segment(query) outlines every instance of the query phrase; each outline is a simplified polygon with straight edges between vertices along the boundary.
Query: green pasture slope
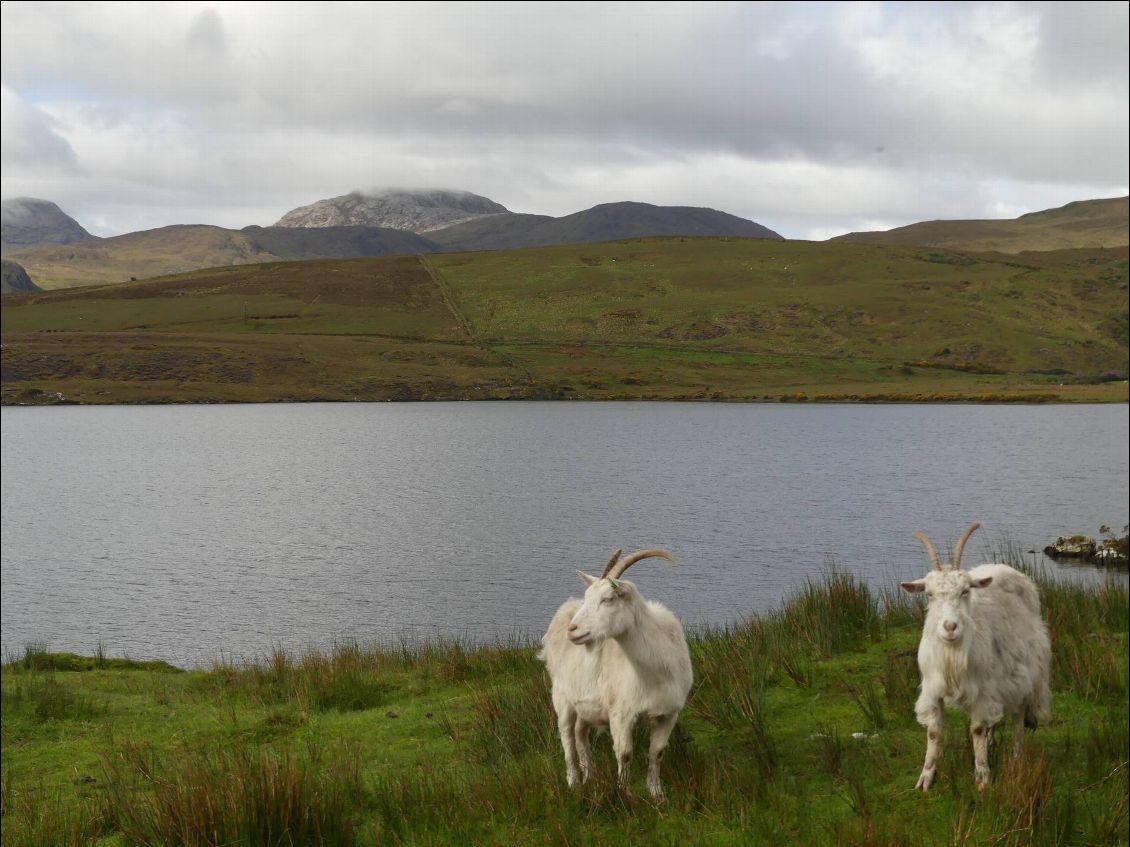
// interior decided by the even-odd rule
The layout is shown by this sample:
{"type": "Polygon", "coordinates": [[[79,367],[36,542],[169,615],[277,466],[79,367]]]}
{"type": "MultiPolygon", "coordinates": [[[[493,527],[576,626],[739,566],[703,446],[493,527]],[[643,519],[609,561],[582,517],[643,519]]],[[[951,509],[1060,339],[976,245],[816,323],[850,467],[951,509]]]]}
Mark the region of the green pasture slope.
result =
{"type": "Polygon", "coordinates": [[[281,263],[220,268],[125,284],[3,297],[3,402],[137,402],[511,398],[811,400],[1127,400],[1127,248],[1067,250],[1013,255],[957,253],[931,248],[733,238],[664,238],[507,251],[281,263]]]}
{"type": "Polygon", "coordinates": [[[772,613],[691,638],[696,681],[664,762],[666,805],[647,800],[644,756],[634,762],[634,801],[615,792],[613,756],[606,735],[594,745],[600,777],[577,792],[566,788],[546,675],[531,646],[339,646],[330,653],[274,654],[254,663],[183,672],[164,665],[56,654],[32,646],[3,666],[3,842],[6,847],[86,845],[599,845],[1115,845],[1127,842],[1128,774],[1127,591],[1120,585],[1080,590],[1040,577],[1042,599],[1054,641],[1053,719],[1028,737],[1022,757],[1011,759],[1010,722],[1003,722],[991,751],[992,779],[983,794],[975,790],[967,718],[950,711],[937,783],[928,795],[912,790],[922,765],[925,737],[912,715],[918,677],[914,653],[921,627],[922,607],[902,592],[876,597],[849,575],[833,572],[772,613]]]}

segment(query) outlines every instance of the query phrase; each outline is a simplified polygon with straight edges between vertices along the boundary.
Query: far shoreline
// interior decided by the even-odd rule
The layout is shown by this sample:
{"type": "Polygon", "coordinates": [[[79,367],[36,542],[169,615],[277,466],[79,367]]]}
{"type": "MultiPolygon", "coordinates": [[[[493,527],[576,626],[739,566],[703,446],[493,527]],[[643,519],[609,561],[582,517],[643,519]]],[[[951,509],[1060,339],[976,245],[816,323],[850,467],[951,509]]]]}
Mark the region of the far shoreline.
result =
{"type": "Polygon", "coordinates": [[[192,406],[253,406],[276,405],[349,404],[526,403],[577,403],[594,404],[623,403],[751,405],[890,406],[925,405],[1014,406],[1101,406],[1130,404],[1130,397],[1124,396],[1106,398],[1084,397],[1076,399],[1064,398],[1057,395],[960,397],[888,396],[881,399],[858,399],[850,397],[806,397],[789,396],[757,398],[645,397],[450,397],[353,399],[324,397],[263,399],[259,400],[202,399],[103,400],[98,401],[76,400],[66,397],[37,400],[1,400],[0,408],[192,406]]]}

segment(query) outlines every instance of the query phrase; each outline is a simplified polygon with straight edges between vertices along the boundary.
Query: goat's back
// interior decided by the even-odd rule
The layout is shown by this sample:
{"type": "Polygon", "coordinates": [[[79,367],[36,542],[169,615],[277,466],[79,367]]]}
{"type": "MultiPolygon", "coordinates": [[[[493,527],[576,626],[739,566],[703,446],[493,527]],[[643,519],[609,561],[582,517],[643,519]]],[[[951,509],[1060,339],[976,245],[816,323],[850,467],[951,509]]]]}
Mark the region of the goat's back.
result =
{"type": "Polygon", "coordinates": [[[568,627],[572,619],[583,604],[579,598],[570,598],[561,605],[553,617],[547,630],[541,639],[542,647],[538,654],[538,658],[545,662],[551,675],[559,668],[568,655],[565,651],[570,648],[577,649],[568,639],[568,627]]]}
{"type": "Polygon", "coordinates": [[[992,598],[1002,592],[1018,598],[1032,615],[1039,619],[1041,612],[1041,608],[1038,591],[1034,583],[1028,576],[1006,564],[997,563],[981,564],[967,572],[974,581],[990,577],[994,580],[987,589],[981,590],[989,593],[982,595],[986,599],[992,598]]]}

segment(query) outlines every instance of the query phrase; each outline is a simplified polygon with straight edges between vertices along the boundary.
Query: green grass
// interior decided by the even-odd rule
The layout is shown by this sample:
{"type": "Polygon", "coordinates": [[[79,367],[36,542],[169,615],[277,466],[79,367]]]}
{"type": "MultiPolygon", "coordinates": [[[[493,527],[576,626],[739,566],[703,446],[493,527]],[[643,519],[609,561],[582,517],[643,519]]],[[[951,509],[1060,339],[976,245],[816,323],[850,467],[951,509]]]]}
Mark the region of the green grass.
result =
{"type": "Polygon", "coordinates": [[[135,283],[5,297],[3,313],[3,402],[136,402],[533,398],[866,401],[1126,401],[1127,249],[1068,250],[1014,257],[972,255],[911,247],[753,239],[676,237],[510,251],[266,264],[212,269],[135,283]]]}
{"type": "Polygon", "coordinates": [[[982,795],[974,788],[967,718],[950,711],[937,785],[926,796],[912,790],[924,750],[924,733],[913,719],[921,606],[902,592],[876,594],[847,574],[832,572],[768,614],[692,635],[696,681],[663,765],[668,802],[659,808],[645,799],[642,760],[634,764],[635,801],[614,790],[614,764],[606,736],[595,743],[599,777],[580,791],[567,790],[545,672],[529,645],[339,645],[330,652],[294,656],[278,649],[263,661],[182,672],[139,664],[96,666],[34,648],[3,666],[3,844],[46,844],[619,844],[638,839],[657,844],[1122,844],[1127,840],[1127,591],[1113,584],[1093,589],[1058,584],[1046,574],[1037,574],[1055,649],[1053,719],[1029,737],[1021,759],[1011,760],[1008,725],[1001,725],[991,753],[992,780],[982,795]]]}

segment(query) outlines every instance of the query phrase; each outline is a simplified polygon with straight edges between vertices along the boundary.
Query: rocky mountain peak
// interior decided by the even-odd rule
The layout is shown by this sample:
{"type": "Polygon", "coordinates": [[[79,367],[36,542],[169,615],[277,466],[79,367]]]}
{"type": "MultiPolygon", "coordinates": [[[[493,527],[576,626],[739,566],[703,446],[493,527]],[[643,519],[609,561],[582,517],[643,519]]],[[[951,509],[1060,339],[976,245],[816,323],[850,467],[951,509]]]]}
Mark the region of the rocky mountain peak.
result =
{"type": "Polygon", "coordinates": [[[297,208],[285,214],[275,225],[281,227],[302,227],[315,228],[357,225],[382,227],[424,233],[491,215],[509,214],[509,209],[485,197],[464,191],[435,190],[386,189],[372,192],[355,192],[297,208]]]}

